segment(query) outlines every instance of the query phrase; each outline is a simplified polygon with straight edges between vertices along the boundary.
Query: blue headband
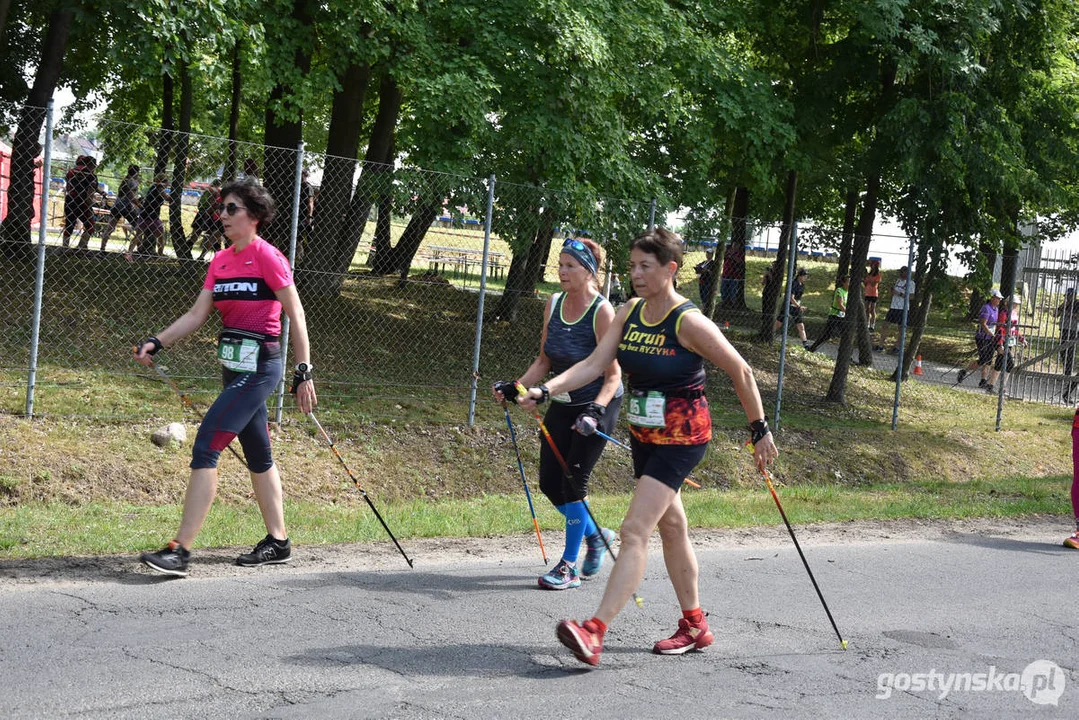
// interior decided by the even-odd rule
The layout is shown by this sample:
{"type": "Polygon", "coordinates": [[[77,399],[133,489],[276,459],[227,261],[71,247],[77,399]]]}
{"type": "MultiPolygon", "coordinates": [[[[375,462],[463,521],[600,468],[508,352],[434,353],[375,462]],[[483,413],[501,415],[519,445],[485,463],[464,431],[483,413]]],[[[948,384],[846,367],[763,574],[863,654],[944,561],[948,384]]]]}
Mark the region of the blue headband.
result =
{"type": "Polygon", "coordinates": [[[578,240],[572,238],[568,238],[563,245],[561,252],[569,255],[575,259],[588,270],[592,275],[596,275],[598,271],[597,262],[595,257],[587,245],[578,240]]]}

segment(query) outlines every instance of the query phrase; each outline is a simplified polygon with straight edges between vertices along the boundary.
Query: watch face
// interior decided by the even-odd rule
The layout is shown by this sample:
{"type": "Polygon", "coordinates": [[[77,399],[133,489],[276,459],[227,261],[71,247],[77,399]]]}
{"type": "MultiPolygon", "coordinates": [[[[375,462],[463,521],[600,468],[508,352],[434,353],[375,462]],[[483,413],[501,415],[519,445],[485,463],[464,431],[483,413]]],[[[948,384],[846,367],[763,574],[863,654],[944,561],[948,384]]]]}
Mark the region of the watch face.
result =
{"type": "Polygon", "coordinates": [[[305,373],[310,370],[310,366],[306,363],[300,363],[296,366],[296,370],[301,373],[305,373]]]}

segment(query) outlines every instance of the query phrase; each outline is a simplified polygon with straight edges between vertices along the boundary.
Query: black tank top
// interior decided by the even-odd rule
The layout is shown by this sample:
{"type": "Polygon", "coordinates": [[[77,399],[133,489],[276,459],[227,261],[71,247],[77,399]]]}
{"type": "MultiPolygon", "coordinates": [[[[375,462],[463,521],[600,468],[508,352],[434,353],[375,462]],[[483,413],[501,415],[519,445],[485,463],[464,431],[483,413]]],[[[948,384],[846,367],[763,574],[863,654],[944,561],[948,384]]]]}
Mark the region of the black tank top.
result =
{"type": "Polygon", "coordinates": [[[687,312],[699,312],[698,308],[688,300],[673,308],[657,324],[649,325],[641,316],[646,302],[641,300],[634,304],[625,321],[622,337],[618,349],[617,358],[623,372],[627,375],[630,388],[637,391],[658,390],[666,392],[682,390],[698,390],[704,387],[705,375],[703,358],[678,343],[677,333],[681,319],[687,312]]]}

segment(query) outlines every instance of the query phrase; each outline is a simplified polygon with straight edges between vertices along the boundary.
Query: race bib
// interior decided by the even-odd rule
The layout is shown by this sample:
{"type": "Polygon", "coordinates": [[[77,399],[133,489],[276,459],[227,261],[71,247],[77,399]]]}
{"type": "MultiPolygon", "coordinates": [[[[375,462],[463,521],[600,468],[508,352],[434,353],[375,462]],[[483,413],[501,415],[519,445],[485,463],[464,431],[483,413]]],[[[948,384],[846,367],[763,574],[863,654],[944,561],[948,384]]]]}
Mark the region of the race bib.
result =
{"type": "Polygon", "coordinates": [[[666,396],[660,391],[649,391],[641,395],[633,394],[629,396],[627,419],[629,423],[638,427],[653,428],[665,428],[665,410],[666,396]]]}
{"type": "Polygon", "coordinates": [[[219,362],[225,367],[235,372],[252,373],[257,371],[260,346],[258,342],[252,339],[234,340],[224,338],[219,341],[218,354],[219,362]]]}

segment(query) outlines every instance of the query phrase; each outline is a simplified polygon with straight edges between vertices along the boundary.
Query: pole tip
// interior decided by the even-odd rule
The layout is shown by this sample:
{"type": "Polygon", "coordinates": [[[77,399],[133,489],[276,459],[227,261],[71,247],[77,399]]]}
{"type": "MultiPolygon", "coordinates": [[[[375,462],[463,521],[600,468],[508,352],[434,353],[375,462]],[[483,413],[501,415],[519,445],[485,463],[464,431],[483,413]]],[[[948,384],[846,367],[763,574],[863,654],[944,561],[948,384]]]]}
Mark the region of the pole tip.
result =
{"type": "Polygon", "coordinates": [[[639,608],[643,608],[643,598],[639,597],[634,598],[636,603],[639,608]]]}
{"type": "Polygon", "coordinates": [[[848,644],[846,640],[841,640],[841,646],[843,650],[847,650],[848,644]]]}

